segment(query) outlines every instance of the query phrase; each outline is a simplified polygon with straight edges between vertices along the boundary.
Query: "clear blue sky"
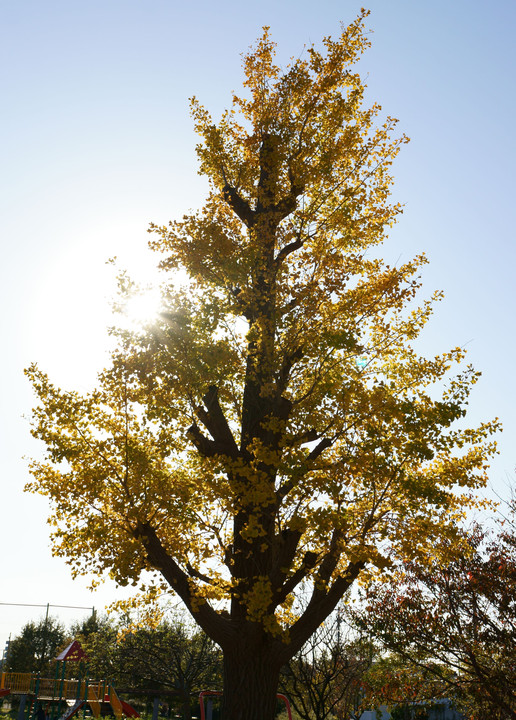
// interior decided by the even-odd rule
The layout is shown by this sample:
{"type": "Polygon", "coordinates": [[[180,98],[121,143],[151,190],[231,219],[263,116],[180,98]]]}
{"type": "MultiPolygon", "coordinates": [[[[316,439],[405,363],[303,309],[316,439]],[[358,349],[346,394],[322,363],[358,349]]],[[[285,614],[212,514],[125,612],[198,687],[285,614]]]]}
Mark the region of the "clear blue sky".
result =
{"type": "MultiPolygon", "coordinates": [[[[240,84],[240,54],[259,36],[261,26],[270,24],[282,61],[353,20],[361,8],[358,1],[268,0],[256,4],[226,0],[185,3],[172,0],[3,0],[0,4],[1,139],[0,215],[2,328],[0,441],[2,445],[0,534],[2,551],[0,602],[101,606],[118,595],[111,586],[92,596],[81,581],[72,582],[63,563],[49,555],[46,500],[21,492],[28,477],[25,456],[37,452],[24,419],[33,403],[21,370],[34,359],[62,385],[88,387],[102,363],[111,271],[103,262],[115,254],[132,269],[150,265],[145,251],[148,222],[163,222],[201,204],[204,185],[197,172],[187,98],[194,94],[217,115],[240,84]]],[[[491,474],[493,486],[503,493],[516,461],[514,442],[516,428],[513,315],[515,306],[514,216],[516,3],[512,0],[375,0],[369,3],[373,46],[361,63],[370,98],[381,102],[385,112],[400,118],[400,128],[413,139],[395,164],[395,198],[405,203],[405,213],[384,249],[392,263],[424,250],[432,262],[423,276],[427,293],[439,287],[447,294],[425,336],[427,354],[466,344],[471,360],[484,374],[471,400],[471,423],[499,415],[506,427],[491,474]]],[[[7,637],[40,612],[0,606],[0,650],[7,637]]],[[[81,613],[63,610],[58,613],[66,623],[81,613]]]]}

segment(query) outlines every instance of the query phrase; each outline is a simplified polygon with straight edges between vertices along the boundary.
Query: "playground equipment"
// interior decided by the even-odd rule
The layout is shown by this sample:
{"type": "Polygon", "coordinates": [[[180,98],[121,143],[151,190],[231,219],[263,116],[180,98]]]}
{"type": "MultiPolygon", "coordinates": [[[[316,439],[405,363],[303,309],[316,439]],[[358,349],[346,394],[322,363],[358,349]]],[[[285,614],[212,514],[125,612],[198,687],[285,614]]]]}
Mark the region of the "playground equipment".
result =
{"type": "Polygon", "coordinates": [[[34,673],[16,673],[2,672],[0,676],[0,697],[9,694],[21,696],[20,709],[17,720],[23,720],[25,715],[25,707],[28,701],[26,720],[40,720],[43,716],[49,720],[69,720],[82,709],[84,718],[88,707],[95,719],[100,718],[103,705],[108,705],[117,719],[140,717],[136,710],[124,701],[120,700],[113,686],[106,681],[96,682],[87,678],[65,679],[66,663],[70,661],[79,662],[87,658],[78,641],[73,641],[56,659],[56,673],[53,679],[41,677],[34,673]]]}

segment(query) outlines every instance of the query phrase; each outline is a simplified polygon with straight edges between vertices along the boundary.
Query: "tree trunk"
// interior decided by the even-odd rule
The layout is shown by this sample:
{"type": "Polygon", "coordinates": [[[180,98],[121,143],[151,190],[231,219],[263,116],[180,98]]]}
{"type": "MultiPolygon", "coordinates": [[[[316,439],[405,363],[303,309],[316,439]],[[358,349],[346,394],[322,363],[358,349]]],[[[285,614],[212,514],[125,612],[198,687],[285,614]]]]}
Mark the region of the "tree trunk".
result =
{"type": "Polygon", "coordinates": [[[183,716],[184,720],[191,720],[192,716],[191,700],[190,696],[187,696],[182,698],[182,708],[183,716]]]}
{"type": "Polygon", "coordinates": [[[222,720],[274,720],[276,711],[280,667],[278,661],[269,648],[265,651],[256,650],[239,643],[239,648],[224,651],[224,690],[222,706],[222,720]]]}

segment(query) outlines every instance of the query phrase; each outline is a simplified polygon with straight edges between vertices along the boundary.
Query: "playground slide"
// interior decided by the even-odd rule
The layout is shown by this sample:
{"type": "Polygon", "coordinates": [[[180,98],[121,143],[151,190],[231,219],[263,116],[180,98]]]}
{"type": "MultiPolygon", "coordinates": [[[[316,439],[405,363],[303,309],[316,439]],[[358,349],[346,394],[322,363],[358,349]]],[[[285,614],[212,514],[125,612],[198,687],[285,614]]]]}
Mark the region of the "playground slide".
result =
{"type": "Polygon", "coordinates": [[[119,700],[122,706],[123,712],[126,717],[133,718],[139,718],[141,717],[139,713],[128,703],[123,700],[119,700]]]}
{"type": "Polygon", "coordinates": [[[85,702],[84,700],[77,700],[72,706],[68,707],[58,720],[70,720],[75,714],[77,712],[82,708],[85,702]]]}

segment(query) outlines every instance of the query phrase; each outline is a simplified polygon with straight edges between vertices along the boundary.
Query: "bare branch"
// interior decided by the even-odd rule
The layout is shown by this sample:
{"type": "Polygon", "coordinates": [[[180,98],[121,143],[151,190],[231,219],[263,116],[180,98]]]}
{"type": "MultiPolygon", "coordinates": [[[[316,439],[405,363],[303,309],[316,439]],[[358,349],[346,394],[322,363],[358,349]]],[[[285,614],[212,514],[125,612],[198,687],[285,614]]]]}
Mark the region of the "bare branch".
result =
{"type": "Polygon", "coordinates": [[[226,184],[222,190],[224,198],[234,212],[247,227],[250,228],[254,225],[256,213],[250,208],[249,203],[240,196],[235,189],[228,184],[226,184]]]}

